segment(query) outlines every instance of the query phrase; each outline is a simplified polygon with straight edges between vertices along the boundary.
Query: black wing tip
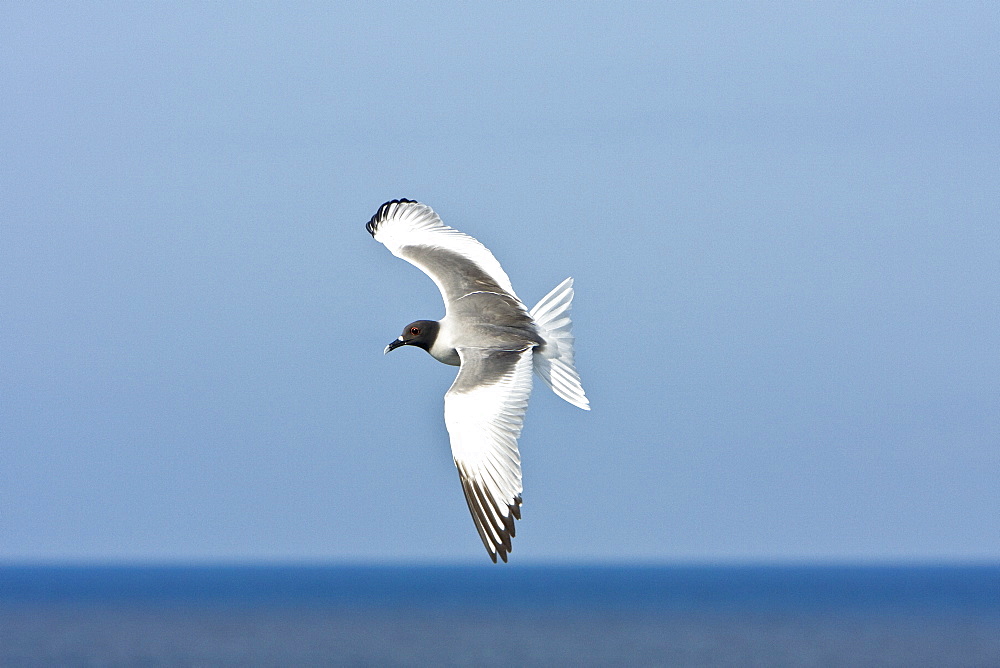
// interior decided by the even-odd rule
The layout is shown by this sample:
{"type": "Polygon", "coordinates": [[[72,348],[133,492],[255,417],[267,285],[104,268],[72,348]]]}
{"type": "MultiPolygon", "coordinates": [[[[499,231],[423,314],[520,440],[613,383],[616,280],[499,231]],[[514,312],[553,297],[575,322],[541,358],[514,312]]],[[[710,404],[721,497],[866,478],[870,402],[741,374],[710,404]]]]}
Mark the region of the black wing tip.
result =
{"type": "Polygon", "coordinates": [[[467,475],[463,467],[456,462],[459,472],[464,494],[473,519],[480,537],[493,563],[497,563],[499,557],[504,563],[508,563],[508,555],[512,550],[511,538],[515,536],[515,519],[521,519],[520,507],[523,501],[520,495],[515,496],[512,503],[507,504],[507,515],[501,519],[502,526],[498,526],[489,519],[491,514],[486,510],[487,504],[491,504],[484,491],[475,479],[467,475]],[[492,534],[494,530],[499,536],[498,542],[492,534]]]}
{"type": "Polygon", "coordinates": [[[375,214],[366,225],[367,231],[374,237],[378,229],[379,224],[385,220],[388,216],[388,210],[396,205],[401,204],[417,203],[416,201],[404,198],[390,200],[381,205],[375,214]]]}
{"type": "Polygon", "coordinates": [[[516,496],[513,504],[508,504],[508,514],[503,520],[504,527],[501,532],[501,543],[492,545],[496,552],[491,551],[489,545],[486,546],[493,563],[497,563],[497,556],[506,564],[508,561],[508,555],[512,550],[512,543],[511,539],[516,536],[515,520],[521,519],[521,514],[520,510],[521,502],[521,496],[516,496]]]}

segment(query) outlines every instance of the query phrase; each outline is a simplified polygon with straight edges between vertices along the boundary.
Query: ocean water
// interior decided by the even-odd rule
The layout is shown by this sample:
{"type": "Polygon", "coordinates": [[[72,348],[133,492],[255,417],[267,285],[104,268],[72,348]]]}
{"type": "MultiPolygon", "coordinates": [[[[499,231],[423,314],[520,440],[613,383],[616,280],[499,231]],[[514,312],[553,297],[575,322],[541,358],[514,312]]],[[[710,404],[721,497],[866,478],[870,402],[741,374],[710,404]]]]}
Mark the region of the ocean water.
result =
{"type": "Polygon", "coordinates": [[[0,666],[918,666],[1000,666],[1000,567],[694,566],[644,567],[616,566],[484,566],[480,567],[314,566],[0,566],[0,666]]]}

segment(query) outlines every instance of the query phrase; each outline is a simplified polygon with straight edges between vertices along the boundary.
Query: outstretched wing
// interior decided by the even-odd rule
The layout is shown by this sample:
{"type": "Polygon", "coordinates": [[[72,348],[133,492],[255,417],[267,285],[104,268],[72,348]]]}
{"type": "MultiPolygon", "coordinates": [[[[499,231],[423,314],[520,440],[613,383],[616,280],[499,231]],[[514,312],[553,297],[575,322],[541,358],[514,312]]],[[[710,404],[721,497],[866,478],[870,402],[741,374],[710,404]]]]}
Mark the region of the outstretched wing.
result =
{"type": "Polygon", "coordinates": [[[449,313],[453,302],[473,292],[491,292],[509,295],[518,301],[509,278],[491,252],[476,239],[443,224],[440,218],[429,206],[411,200],[401,199],[384,203],[365,226],[376,240],[383,244],[395,255],[411,263],[427,274],[439,288],[449,313]]]}
{"type": "Polygon", "coordinates": [[[506,563],[515,531],[514,520],[519,519],[522,489],[520,460],[517,443],[531,390],[533,347],[520,350],[505,351],[476,348],[458,348],[462,368],[445,397],[445,420],[450,436],[453,455],[467,503],[483,543],[495,563],[498,555],[506,563]]]}

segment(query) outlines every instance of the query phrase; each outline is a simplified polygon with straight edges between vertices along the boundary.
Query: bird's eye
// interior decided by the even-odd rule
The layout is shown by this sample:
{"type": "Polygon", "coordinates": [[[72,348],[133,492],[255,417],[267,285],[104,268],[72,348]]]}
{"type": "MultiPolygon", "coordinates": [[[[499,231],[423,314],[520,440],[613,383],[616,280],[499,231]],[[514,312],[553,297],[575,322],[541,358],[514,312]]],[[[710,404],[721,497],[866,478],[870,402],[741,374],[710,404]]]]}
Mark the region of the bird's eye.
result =
{"type": "Polygon", "coordinates": [[[409,333],[414,336],[420,335],[420,331],[421,331],[419,327],[412,327],[409,329],[409,333]]]}

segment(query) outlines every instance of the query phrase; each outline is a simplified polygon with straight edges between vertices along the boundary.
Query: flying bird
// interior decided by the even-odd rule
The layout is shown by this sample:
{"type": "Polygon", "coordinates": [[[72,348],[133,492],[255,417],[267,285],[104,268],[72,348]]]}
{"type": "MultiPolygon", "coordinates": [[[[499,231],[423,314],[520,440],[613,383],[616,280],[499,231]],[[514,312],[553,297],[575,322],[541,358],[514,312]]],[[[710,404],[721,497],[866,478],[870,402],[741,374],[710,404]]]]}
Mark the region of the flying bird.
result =
{"type": "Polygon", "coordinates": [[[482,542],[495,564],[498,556],[506,563],[520,513],[522,486],[520,457],[517,445],[532,385],[532,370],[560,397],[583,410],[591,410],[575,367],[570,312],[574,292],[572,278],[567,278],[529,310],[515,294],[509,278],[491,252],[477,240],[446,225],[428,205],[401,198],[384,203],[366,225],[368,232],[398,257],[416,266],[430,277],[438,287],[445,303],[445,315],[440,321],[418,320],[406,326],[402,334],[384,349],[385,354],[402,346],[420,347],[442,363],[461,367],[444,400],[444,417],[464,495],[482,542]]]}

